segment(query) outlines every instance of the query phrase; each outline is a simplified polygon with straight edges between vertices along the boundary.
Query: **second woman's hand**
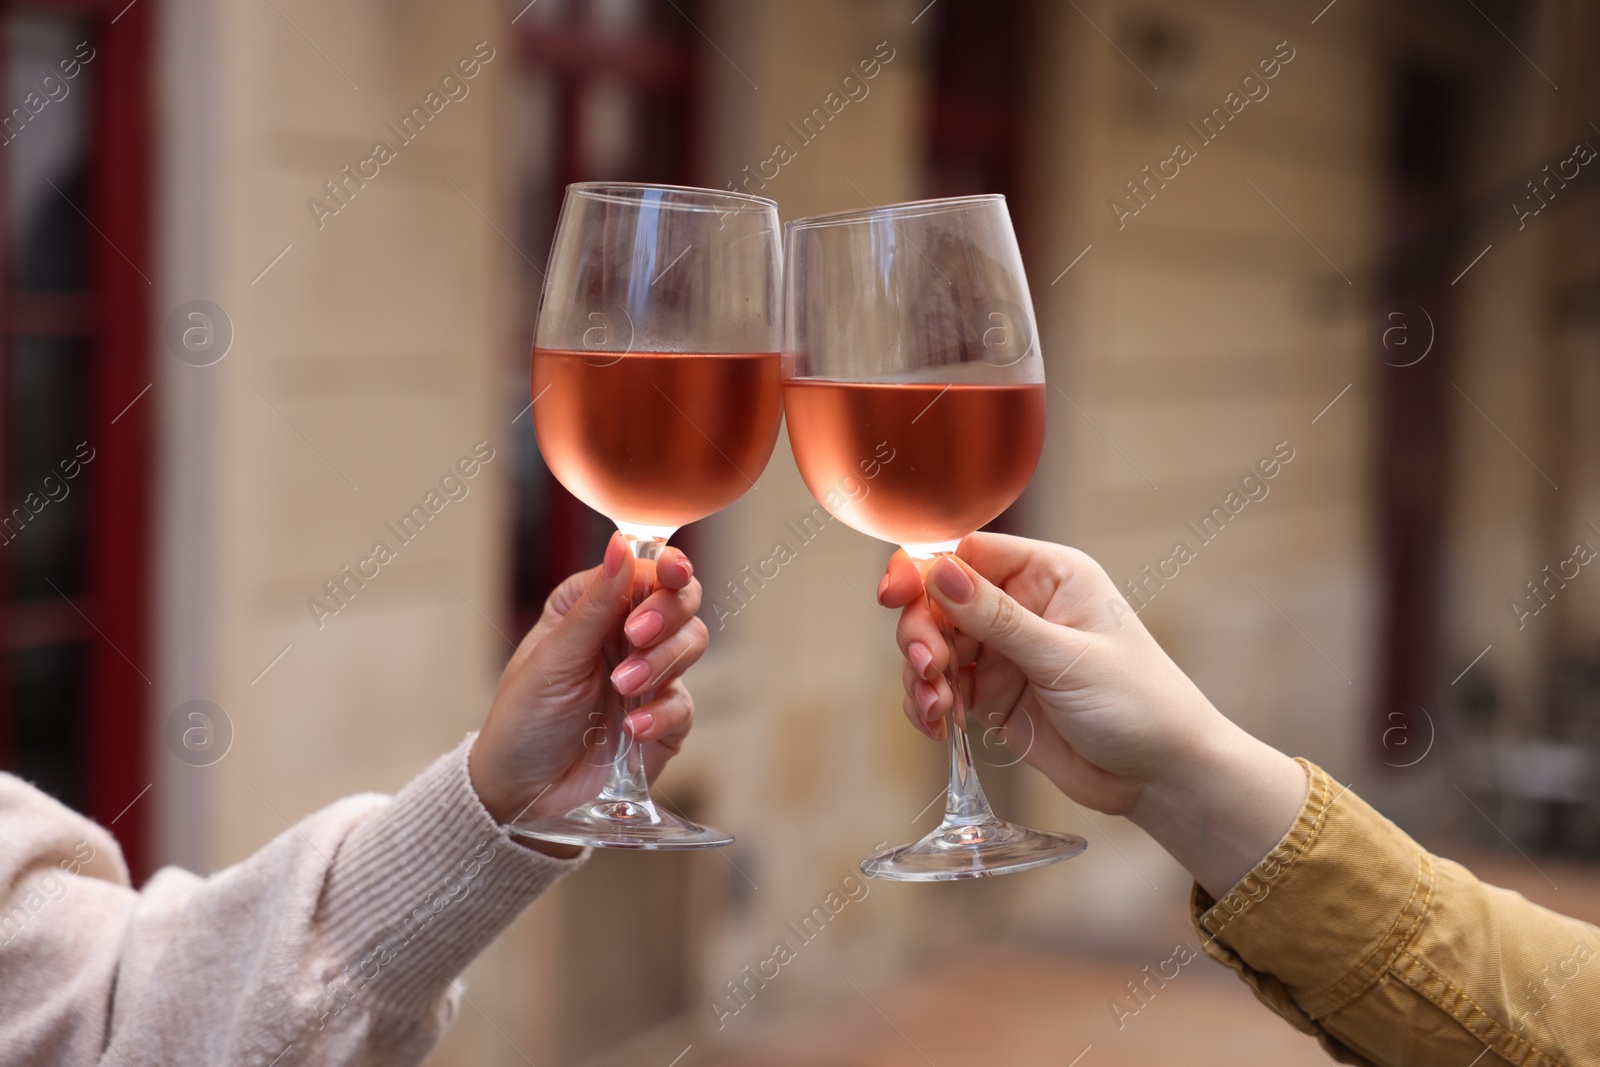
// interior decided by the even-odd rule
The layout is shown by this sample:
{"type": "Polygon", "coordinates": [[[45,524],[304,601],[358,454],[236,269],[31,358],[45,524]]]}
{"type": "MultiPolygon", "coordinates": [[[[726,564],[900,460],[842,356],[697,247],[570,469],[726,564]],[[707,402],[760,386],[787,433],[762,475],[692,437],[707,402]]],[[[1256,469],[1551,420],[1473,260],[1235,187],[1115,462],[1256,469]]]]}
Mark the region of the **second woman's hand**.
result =
{"type": "MultiPolygon", "coordinates": [[[[1270,851],[1290,826],[1304,799],[1307,780],[1299,765],[1226,720],[1157,644],[1099,565],[1085,554],[1062,546],[995,534],[974,534],[963,541],[954,557],[937,560],[927,572],[928,593],[953,622],[965,706],[986,738],[1000,740],[1052,780],[1067,796],[1096,810],[1128,816],[1168,849],[1215,896],[1224,893],[1270,851]]],[[[950,656],[924,595],[923,577],[909,556],[896,551],[879,588],[880,602],[902,610],[898,640],[904,656],[905,715],[924,733],[938,738],[953,698],[942,673],[950,656]]]]}

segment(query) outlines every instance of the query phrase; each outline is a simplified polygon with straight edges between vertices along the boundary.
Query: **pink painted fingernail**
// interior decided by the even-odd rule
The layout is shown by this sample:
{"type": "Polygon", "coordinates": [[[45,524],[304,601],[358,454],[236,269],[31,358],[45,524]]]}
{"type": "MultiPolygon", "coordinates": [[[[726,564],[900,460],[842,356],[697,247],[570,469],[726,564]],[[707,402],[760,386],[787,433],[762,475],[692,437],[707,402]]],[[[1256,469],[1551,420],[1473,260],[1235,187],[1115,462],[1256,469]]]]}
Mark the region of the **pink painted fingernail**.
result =
{"type": "Polygon", "coordinates": [[[642,646],[657,636],[664,628],[664,616],[658,611],[650,610],[637,615],[624,626],[624,631],[631,643],[636,647],[642,646]]]}
{"type": "Polygon", "coordinates": [[[645,711],[638,711],[627,716],[625,722],[630,734],[636,738],[651,728],[654,723],[654,717],[652,713],[645,711]]]}
{"type": "Polygon", "coordinates": [[[958,604],[964,604],[971,600],[975,592],[974,583],[961,566],[948,557],[939,561],[933,572],[934,581],[940,590],[952,601],[958,604]]]}
{"type": "Polygon", "coordinates": [[[630,658],[618,666],[611,674],[611,681],[619,692],[626,695],[643,683],[649,677],[650,671],[649,663],[640,658],[630,658]]]}
{"type": "Polygon", "coordinates": [[[919,681],[915,687],[913,693],[915,701],[925,717],[929,717],[932,710],[937,700],[937,691],[932,685],[925,681],[919,681]]]}
{"type": "Polygon", "coordinates": [[[616,577],[620,571],[626,552],[626,547],[620,534],[613,534],[607,546],[603,564],[604,573],[609,577],[616,577]]]}
{"type": "Polygon", "coordinates": [[[931,652],[925,644],[913,640],[908,646],[908,657],[916,673],[921,677],[926,677],[928,668],[931,664],[933,657],[931,652]]]}

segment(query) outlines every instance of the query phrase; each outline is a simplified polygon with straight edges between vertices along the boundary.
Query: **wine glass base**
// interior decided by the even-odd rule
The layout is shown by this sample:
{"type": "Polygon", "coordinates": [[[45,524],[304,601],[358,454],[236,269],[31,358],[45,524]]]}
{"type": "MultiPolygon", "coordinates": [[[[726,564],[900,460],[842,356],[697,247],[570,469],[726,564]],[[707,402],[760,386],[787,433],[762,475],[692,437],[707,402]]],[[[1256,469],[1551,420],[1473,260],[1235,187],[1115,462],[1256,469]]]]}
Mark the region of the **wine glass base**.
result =
{"type": "Polygon", "coordinates": [[[1075,857],[1084,851],[1088,843],[1080,836],[1035,831],[996,819],[972,825],[941,826],[916,842],[876,853],[861,861],[860,870],[868,877],[899,881],[940,881],[983,877],[1025,871],[1075,857]]]}
{"type": "Polygon", "coordinates": [[[571,845],[607,848],[653,850],[684,850],[723,847],[733,843],[735,837],[727,832],[699,825],[662,810],[652,801],[596,799],[557,816],[523,818],[505,826],[512,835],[571,845]]]}

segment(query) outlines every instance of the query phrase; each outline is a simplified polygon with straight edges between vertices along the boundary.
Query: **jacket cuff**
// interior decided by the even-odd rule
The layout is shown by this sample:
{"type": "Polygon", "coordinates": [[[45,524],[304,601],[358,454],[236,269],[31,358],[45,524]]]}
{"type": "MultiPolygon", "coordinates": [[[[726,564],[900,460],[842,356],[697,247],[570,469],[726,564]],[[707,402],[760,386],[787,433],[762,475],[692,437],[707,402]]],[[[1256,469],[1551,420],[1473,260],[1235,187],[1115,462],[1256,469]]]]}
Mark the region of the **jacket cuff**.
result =
{"type": "Polygon", "coordinates": [[[1320,1032],[1314,1023],[1351,1003],[1376,983],[1415,936],[1431,904],[1435,875],[1431,856],[1383,816],[1307,760],[1298,760],[1308,773],[1310,788],[1301,812],[1282,842],[1218,902],[1196,884],[1191,901],[1192,919],[1207,954],[1237,972],[1266,1003],[1307,1033],[1320,1032]]]}
{"type": "Polygon", "coordinates": [[[326,1017],[353,1001],[380,1014],[419,1015],[428,1011],[458,974],[535,898],[585,861],[589,850],[570,860],[557,859],[517,843],[487,812],[469,781],[468,757],[475,734],[469,734],[457,748],[438,759],[346,838],[334,858],[319,913],[331,973],[319,1009],[326,1017]]]}

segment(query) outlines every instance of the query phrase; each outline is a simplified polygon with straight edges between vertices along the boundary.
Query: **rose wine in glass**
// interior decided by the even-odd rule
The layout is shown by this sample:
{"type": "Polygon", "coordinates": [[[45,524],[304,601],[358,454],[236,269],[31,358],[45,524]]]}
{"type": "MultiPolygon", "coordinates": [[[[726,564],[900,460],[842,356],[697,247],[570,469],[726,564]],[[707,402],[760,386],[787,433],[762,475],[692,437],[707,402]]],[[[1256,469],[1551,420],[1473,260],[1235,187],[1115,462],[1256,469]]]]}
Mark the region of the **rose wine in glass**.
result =
{"type": "Polygon", "coordinates": [[[620,359],[588,352],[536,348],[532,359],[532,392],[542,398],[536,408],[536,432],[543,459],[566,488],[595,510],[637,525],[673,529],[724,508],[750,488],[750,476],[763,470],[773,449],[781,406],[779,353],[632,353],[620,359]]]}
{"type": "MultiPolygon", "coordinates": [[[[538,316],[531,366],[532,414],[540,452],[552,473],[573,495],[614,522],[642,567],[632,592],[635,607],[650,593],[655,560],[676,529],[724,508],[752,487],[770,459],[781,421],[780,276],[777,205],[762,198],[711,190],[623,183],[583,183],[569,186],[556,230],[538,316]]],[[[622,699],[608,683],[603,688],[607,779],[597,798],[556,817],[522,817],[507,828],[525,836],[577,845],[649,849],[689,849],[729,845],[732,835],[692,823],[651,799],[639,745],[628,735],[623,718],[645,702],[641,695],[622,699]]],[[[619,634],[613,654],[618,662],[628,651],[627,639],[619,634]]]]}
{"type": "MultiPolygon", "coordinates": [[[[793,221],[788,226],[783,402],[794,459],[809,489],[837,518],[863,533],[903,547],[923,571],[1012,504],[1025,488],[1041,456],[1045,424],[1045,383],[1031,301],[1008,211],[1001,196],[980,196],[902,204],[793,221]],[[830,490],[869,466],[876,470],[868,492],[849,496],[830,490]]],[[[1071,858],[1087,847],[1082,837],[1026,829],[995,817],[978,781],[964,720],[951,623],[930,601],[951,652],[945,678],[955,698],[947,723],[950,771],[944,816],[939,826],[918,841],[867,856],[860,867],[867,876],[904,881],[937,881],[1016,872],[1071,858]]]]}

